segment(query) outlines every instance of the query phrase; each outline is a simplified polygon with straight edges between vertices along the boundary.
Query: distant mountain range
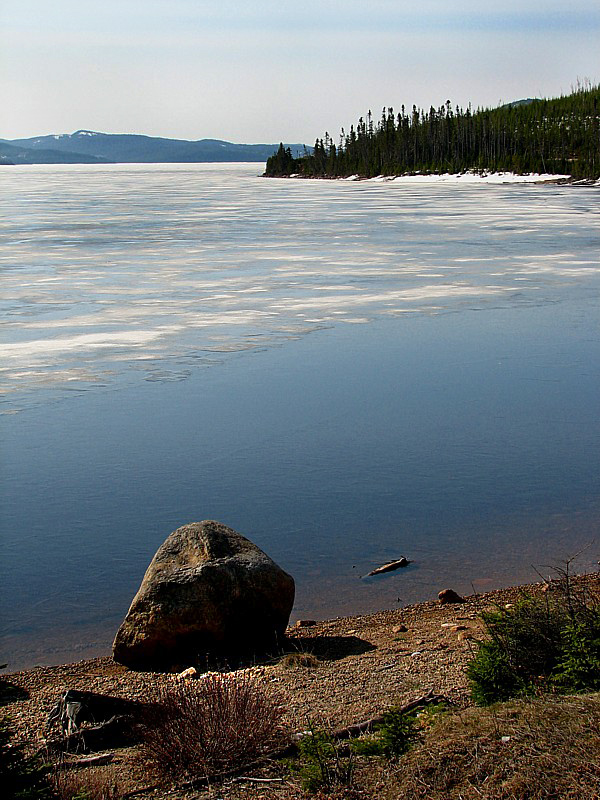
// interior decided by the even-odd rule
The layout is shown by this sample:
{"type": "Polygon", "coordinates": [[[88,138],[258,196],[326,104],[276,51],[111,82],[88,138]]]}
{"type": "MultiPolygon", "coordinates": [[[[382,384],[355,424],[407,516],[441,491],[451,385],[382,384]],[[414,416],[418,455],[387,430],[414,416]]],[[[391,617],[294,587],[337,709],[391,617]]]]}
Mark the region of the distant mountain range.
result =
{"type": "Polygon", "coordinates": [[[522,99],[501,105],[498,107],[502,109],[509,108],[516,108],[520,106],[524,106],[529,105],[537,101],[533,98],[525,98],[527,99],[522,99]]]}
{"type": "MultiPolygon", "coordinates": [[[[109,134],[85,130],[79,130],[71,134],[60,134],[10,140],[0,138],[0,164],[121,163],[186,163],[209,162],[264,162],[278,149],[278,144],[239,144],[213,139],[193,141],[155,137],[133,134],[109,134]]],[[[304,146],[299,144],[286,144],[297,158],[304,153],[304,146]]]]}

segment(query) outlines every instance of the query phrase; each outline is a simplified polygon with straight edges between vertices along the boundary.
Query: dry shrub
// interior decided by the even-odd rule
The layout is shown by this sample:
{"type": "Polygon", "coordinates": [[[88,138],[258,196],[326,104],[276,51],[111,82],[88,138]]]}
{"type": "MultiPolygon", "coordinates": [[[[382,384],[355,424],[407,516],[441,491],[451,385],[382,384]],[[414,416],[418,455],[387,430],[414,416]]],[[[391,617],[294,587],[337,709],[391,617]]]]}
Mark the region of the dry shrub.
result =
{"type": "Polygon", "coordinates": [[[383,800],[415,800],[420,797],[429,800],[525,800],[557,799],[598,800],[600,796],[600,694],[515,701],[486,709],[473,709],[443,717],[429,731],[420,745],[402,757],[397,770],[381,786],[376,795],[383,800]]]}
{"type": "Polygon", "coordinates": [[[115,772],[111,769],[98,770],[91,768],[83,768],[75,770],[64,770],[59,762],[54,767],[51,777],[51,783],[57,800],[119,800],[123,794],[119,786],[115,772]]]}
{"type": "Polygon", "coordinates": [[[180,777],[207,777],[243,767],[286,740],[281,720],[283,712],[281,696],[248,669],[235,673],[207,673],[196,681],[178,682],[159,690],[156,704],[144,719],[144,748],[149,757],[160,769],[180,777]]]}

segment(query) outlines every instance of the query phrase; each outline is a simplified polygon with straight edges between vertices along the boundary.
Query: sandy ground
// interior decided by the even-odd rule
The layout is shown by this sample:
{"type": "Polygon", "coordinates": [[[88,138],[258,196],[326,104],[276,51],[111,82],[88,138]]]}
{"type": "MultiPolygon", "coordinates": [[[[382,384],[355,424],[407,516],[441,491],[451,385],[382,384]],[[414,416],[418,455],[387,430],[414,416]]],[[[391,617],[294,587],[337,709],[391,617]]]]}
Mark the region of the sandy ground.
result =
{"type": "MultiPolygon", "coordinates": [[[[406,702],[430,690],[445,695],[461,708],[470,704],[465,668],[474,653],[474,640],[481,635],[480,613],[482,609],[515,601],[523,591],[540,591],[542,584],[511,588],[467,598],[465,604],[443,605],[431,602],[365,616],[342,618],[289,629],[290,648],[315,655],[318,661],[312,666],[286,666],[281,656],[258,668],[262,680],[273,685],[285,698],[285,721],[293,731],[304,730],[309,720],[326,725],[339,726],[361,721],[395,704],[406,702]]],[[[81,689],[144,701],[156,687],[173,681],[174,675],[133,672],[117,664],[109,656],[55,667],[40,667],[3,676],[1,701],[18,737],[34,750],[44,746],[46,734],[45,723],[48,713],[66,689],[81,689]]],[[[133,747],[117,751],[112,767],[125,790],[132,791],[156,781],[133,747]]],[[[600,590],[600,574],[575,579],[600,590]]]]}

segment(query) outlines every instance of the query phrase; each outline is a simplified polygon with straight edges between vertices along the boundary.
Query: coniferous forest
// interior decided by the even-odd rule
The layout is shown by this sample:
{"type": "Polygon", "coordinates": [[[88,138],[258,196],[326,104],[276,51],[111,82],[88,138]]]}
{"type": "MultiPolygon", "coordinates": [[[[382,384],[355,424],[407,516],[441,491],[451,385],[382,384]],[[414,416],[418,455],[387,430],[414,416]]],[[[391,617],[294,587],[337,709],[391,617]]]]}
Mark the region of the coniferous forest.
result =
{"type": "Polygon", "coordinates": [[[453,108],[450,101],[439,107],[426,111],[415,106],[409,111],[403,106],[397,115],[392,107],[384,109],[377,123],[370,112],[346,133],[343,128],[337,144],[328,133],[315,142],[314,150],[296,159],[283,145],[267,162],[265,176],[344,177],[355,175],[365,177],[401,175],[418,173],[460,173],[468,170],[497,172],[566,174],[576,178],[596,179],[600,177],[600,86],[580,86],[569,95],[551,99],[521,101],[491,109],[453,108]]]}

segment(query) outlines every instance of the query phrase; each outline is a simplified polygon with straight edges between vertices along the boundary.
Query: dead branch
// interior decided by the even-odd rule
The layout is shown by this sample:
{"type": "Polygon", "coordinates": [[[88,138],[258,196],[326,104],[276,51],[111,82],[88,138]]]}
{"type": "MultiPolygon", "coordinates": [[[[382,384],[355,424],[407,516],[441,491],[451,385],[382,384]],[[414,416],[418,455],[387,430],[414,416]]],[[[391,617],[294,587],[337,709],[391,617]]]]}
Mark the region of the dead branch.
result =
{"type": "MultiPolygon", "coordinates": [[[[378,715],[371,718],[355,724],[335,730],[332,735],[334,739],[339,740],[354,738],[362,734],[373,730],[376,725],[381,724],[384,720],[384,715],[378,715]]],[[[434,694],[432,689],[428,693],[396,709],[399,713],[407,714],[419,707],[434,704],[444,703],[453,704],[445,695],[434,694]]]]}
{"type": "Polygon", "coordinates": [[[102,766],[111,763],[115,756],[115,753],[109,753],[100,755],[86,757],[73,760],[69,760],[63,761],[58,765],[60,769],[74,769],[92,766],[102,766]]]}

